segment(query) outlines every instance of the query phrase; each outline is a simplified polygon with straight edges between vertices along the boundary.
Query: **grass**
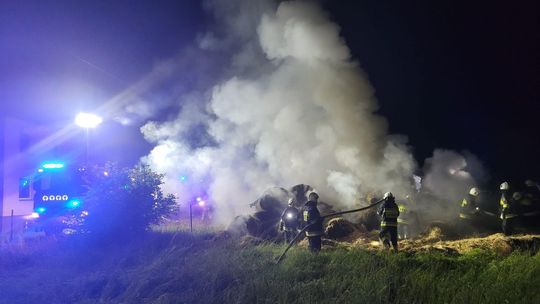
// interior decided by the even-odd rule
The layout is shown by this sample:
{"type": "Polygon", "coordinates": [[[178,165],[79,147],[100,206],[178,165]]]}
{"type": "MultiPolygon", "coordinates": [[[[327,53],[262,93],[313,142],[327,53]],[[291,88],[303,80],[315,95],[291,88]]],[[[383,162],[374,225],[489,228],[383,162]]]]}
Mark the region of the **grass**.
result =
{"type": "Polygon", "coordinates": [[[476,251],[463,255],[450,256],[438,253],[408,254],[395,254],[343,248],[325,249],[319,254],[312,254],[304,248],[292,248],[281,265],[275,265],[274,259],[285,247],[281,245],[265,244],[256,246],[246,245],[204,231],[196,234],[155,232],[135,242],[117,242],[99,247],[89,245],[82,240],[53,241],[50,246],[4,249],[0,251],[0,303],[246,303],[540,303],[540,254],[532,255],[528,252],[516,252],[504,258],[485,251],[476,251]]]}

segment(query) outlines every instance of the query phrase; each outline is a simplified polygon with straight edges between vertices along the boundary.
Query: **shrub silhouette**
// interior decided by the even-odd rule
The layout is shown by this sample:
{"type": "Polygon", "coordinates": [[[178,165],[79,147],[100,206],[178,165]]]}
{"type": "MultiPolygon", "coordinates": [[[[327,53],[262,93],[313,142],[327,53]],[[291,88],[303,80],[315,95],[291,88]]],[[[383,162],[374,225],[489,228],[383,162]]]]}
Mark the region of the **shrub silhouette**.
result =
{"type": "Polygon", "coordinates": [[[174,195],[165,195],[160,187],[163,183],[163,175],[153,172],[148,166],[139,165],[131,169],[110,166],[105,170],[106,176],[100,169],[101,174],[93,173],[91,185],[85,201],[85,208],[89,213],[82,225],[84,230],[96,237],[115,237],[130,238],[145,232],[152,224],[156,224],[173,211],[176,205],[174,195]]]}

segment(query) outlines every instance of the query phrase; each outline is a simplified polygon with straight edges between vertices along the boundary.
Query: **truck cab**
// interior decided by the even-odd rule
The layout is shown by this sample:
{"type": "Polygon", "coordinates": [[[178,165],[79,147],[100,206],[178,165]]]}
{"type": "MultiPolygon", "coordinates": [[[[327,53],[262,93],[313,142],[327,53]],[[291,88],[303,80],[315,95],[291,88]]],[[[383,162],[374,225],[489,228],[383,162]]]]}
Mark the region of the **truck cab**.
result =
{"type": "Polygon", "coordinates": [[[83,212],[84,202],[84,196],[87,191],[83,177],[84,170],[75,166],[71,166],[61,162],[48,162],[42,164],[38,169],[33,179],[33,188],[35,192],[33,199],[34,203],[34,214],[36,214],[38,224],[45,230],[57,230],[66,225],[66,219],[73,216],[79,216],[83,212]]]}

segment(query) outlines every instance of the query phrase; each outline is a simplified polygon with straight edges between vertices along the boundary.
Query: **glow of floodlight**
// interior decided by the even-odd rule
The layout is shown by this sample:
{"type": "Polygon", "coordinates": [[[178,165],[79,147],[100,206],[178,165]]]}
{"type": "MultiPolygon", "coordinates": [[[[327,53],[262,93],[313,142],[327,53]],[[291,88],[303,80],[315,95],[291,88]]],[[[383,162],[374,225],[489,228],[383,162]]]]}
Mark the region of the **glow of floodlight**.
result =
{"type": "Polygon", "coordinates": [[[102,123],[103,119],[95,114],[82,112],[77,115],[75,119],[75,123],[79,126],[86,129],[98,127],[97,126],[102,123]]]}

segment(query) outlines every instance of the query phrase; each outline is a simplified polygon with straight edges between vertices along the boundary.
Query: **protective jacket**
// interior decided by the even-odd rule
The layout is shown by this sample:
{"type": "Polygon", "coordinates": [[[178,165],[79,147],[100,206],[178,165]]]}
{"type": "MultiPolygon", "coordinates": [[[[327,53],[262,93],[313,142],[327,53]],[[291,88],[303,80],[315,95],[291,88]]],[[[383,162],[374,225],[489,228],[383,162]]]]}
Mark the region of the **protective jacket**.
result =
{"type": "Polygon", "coordinates": [[[514,203],[508,196],[508,192],[504,192],[501,196],[500,203],[500,218],[504,220],[505,219],[510,219],[518,216],[515,204],[514,203]]]}
{"type": "Polygon", "coordinates": [[[532,210],[533,209],[537,211],[540,203],[540,189],[538,188],[538,184],[536,184],[532,186],[527,186],[524,193],[524,198],[530,202],[532,210]]]}
{"type": "Polygon", "coordinates": [[[410,222],[410,218],[409,213],[407,207],[407,205],[403,203],[399,203],[401,204],[398,204],[399,215],[398,220],[397,220],[400,225],[408,225],[410,222]]]}
{"type": "Polygon", "coordinates": [[[399,209],[393,198],[392,199],[388,198],[387,198],[379,208],[378,212],[377,212],[380,217],[382,218],[381,223],[381,227],[397,227],[398,220],[399,214],[400,214],[399,209]]]}
{"type": "Polygon", "coordinates": [[[313,201],[307,201],[304,206],[303,215],[303,219],[306,225],[312,225],[305,230],[307,237],[320,236],[324,234],[323,232],[322,219],[319,211],[317,207],[317,203],[313,201]]]}
{"type": "Polygon", "coordinates": [[[468,195],[468,197],[462,200],[461,205],[459,216],[460,218],[465,219],[470,219],[472,218],[474,214],[478,213],[476,197],[472,195],[468,195]]]}

